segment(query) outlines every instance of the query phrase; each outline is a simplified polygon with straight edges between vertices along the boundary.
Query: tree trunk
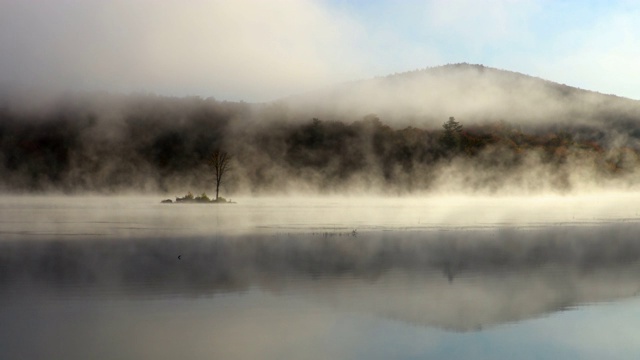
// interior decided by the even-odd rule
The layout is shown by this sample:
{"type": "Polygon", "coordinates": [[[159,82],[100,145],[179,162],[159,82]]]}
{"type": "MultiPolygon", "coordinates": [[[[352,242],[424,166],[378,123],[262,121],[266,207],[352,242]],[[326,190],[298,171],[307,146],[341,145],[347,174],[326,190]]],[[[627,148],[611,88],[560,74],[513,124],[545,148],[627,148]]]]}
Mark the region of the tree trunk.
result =
{"type": "Polygon", "coordinates": [[[223,151],[217,150],[211,156],[210,162],[214,169],[215,173],[216,186],[216,190],[215,201],[219,201],[219,188],[225,174],[229,168],[229,164],[231,157],[228,153],[223,151]]]}

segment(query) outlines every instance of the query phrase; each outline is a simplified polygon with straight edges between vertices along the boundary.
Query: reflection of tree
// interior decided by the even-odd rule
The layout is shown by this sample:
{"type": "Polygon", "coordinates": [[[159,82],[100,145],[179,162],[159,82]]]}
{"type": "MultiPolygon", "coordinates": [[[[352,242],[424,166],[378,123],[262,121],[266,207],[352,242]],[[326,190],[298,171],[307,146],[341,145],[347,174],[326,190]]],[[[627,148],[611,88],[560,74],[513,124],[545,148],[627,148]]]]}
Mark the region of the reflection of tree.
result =
{"type": "Polygon", "coordinates": [[[246,236],[194,237],[83,241],[0,241],[0,294],[22,289],[49,291],[55,288],[63,297],[76,291],[84,297],[88,288],[95,289],[106,296],[168,295],[195,296],[235,292],[240,293],[255,288],[281,294],[288,290],[309,293],[319,302],[329,299],[341,309],[363,311],[416,325],[435,326],[454,331],[467,331],[540,316],[581,304],[615,300],[637,294],[640,271],[640,245],[637,241],[638,224],[617,224],[597,226],[553,227],[527,230],[475,231],[464,230],[413,232],[363,232],[345,242],[347,233],[333,237],[314,233],[283,236],[252,234],[246,236]],[[380,291],[381,286],[392,285],[393,291],[380,291]]]}
{"type": "Polygon", "coordinates": [[[226,151],[215,150],[210,159],[210,165],[214,167],[216,186],[216,195],[215,200],[218,201],[219,199],[219,188],[223,180],[225,174],[231,169],[230,164],[232,158],[226,151]]]}

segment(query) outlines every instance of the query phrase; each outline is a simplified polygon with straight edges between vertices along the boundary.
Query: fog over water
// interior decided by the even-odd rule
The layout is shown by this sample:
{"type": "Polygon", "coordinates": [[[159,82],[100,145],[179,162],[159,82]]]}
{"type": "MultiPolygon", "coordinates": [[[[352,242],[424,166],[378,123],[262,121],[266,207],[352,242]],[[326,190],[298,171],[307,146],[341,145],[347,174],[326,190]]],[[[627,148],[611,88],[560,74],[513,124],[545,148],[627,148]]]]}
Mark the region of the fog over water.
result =
{"type": "MultiPolygon", "coordinates": [[[[320,348],[323,342],[331,343],[335,357],[343,357],[383,343],[393,347],[379,353],[406,358],[409,354],[394,347],[405,341],[423,354],[444,351],[438,347],[451,341],[470,351],[474,342],[457,334],[489,337],[496,357],[506,333],[520,340],[536,333],[538,346],[559,346],[575,355],[587,350],[623,356],[638,347],[633,341],[620,340],[615,349],[604,343],[583,347],[560,345],[576,336],[588,336],[581,330],[559,334],[553,339],[539,336],[566,326],[565,321],[580,321],[590,328],[610,306],[620,318],[633,309],[640,290],[639,195],[630,192],[581,196],[516,197],[334,198],[238,198],[236,205],[160,204],[157,197],[6,197],[0,207],[0,317],[4,325],[0,334],[0,353],[13,357],[81,358],[97,352],[99,358],[134,355],[159,358],[213,356],[266,359],[328,353],[320,348]],[[370,332],[378,329],[385,340],[370,332]],[[350,338],[340,342],[339,333],[350,338]]],[[[593,336],[612,330],[604,325],[593,336]]],[[[619,320],[614,326],[634,326],[619,320]]]]}
{"type": "Polygon", "coordinates": [[[367,197],[276,197],[234,198],[235,204],[210,205],[206,204],[160,204],[161,197],[117,196],[110,197],[88,196],[5,196],[0,207],[0,222],[3,239],[95,239],[115,237],[131,238],[244,234],[274,235],[308,233],[335,233],[349,235],[354,229],[359,233],[374,231],[399,231],[453,229],[481,230],[499,227],[516,228],[542,227],[552,225],[594,225],[629,221],[633,222],[640,218],[640,194],[631,192],[619,192],[569,196],[553,195],[536,197],[524,196],[481,196],[367,197]]]}
{"type": "Polygon", "coordinates": [[[0,0],[0,359],[551,359],[631,359],[640,354],[640,181],[640,101],[561,83],[562,79],[599,78],[581,84],[605,84],[618,73],[618,90],[631,85],[637,33],[634,5],[580,6],[580,27],[566,15],[575,4],[497,1],[479,13],[475,1],[370,4],[366,12],[358,2],[302,0],[268,2],[247,0],[183,2],[175,1],[52,1],[40,4],[17,0],[0,0]],[[467,63],[447,63],[454,54],[496,66],[519,65],[513,71],[467,63]],[[541,74],[574,74],[548,80],[517,72],[523,69],[541,74]],[[223,177],[220,173],[220,156],[231,160],[223,177]],[[510,60],[500,48],[523,53],[510,60]]]}
{"type": "Polygon", "coordinates": [[[548,358],[632,358],[640,349],[635,337],[610,337],[621,329],[637,329],[640,261],[640,194],[638,190],[640,107],[636,101],[588,92],[495,69],[459,64],[357,83],[265,104],[234,103],[198,98],[171,98],[152,95],[80,94],[52,98],[8,97],[0,110],[0,310],[0,357],[65,359],[106,358],[198,359],[203,358],[275,359],[290,358],[473,358],[512,359],[514,353],[537,354],[544,348],[548,358]],[[214,195],[215,181],[208,159],[217,150],[229,151],[234,161],[219,191],[233,203],[160,203],[192,192],[194,196],[214,195]],[[443,124],[448,119],[463,127],[449,134],[443,124]]]}

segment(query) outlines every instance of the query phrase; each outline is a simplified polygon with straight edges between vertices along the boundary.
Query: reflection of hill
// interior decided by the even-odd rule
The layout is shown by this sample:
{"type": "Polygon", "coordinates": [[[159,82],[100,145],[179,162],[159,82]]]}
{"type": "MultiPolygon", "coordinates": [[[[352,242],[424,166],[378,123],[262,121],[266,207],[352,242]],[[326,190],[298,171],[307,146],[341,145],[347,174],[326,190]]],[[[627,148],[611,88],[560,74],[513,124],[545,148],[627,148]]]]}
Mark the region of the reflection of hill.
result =
{"type": "Polygon", "coordinates": [[[368,313],[418,325],[434,326],[462,331],[535,317],[581,304],[633,296],[640,290],[640,246],[635,239],[639,224],[622,224],[615,226],[587,227],[560,227],[522,231],[503,229],[476,232],[458,231],[364,233],[356,237],[250,237],[219,239],[134,240],[46,242],[0,242],[0,292],[17,291],[25,286],[33,291],[52,291],[77,296],[96,292],[105,296],[172,294],[192,296],[242,291],[255,286],[269,292],[293,294],[341,309],[368,313]]]}

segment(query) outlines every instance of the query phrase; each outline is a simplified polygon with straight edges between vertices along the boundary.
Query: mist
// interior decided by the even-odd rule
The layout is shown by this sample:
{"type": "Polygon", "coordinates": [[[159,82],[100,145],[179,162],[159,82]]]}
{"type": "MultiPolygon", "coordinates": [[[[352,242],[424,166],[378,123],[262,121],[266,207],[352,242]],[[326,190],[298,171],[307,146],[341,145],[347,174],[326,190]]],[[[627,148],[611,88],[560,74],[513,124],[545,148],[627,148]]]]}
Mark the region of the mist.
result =
{"type": "Polygon", "coordinates": [[[0,31],[4,34],[0,39],[0,85],[59,92],[76,91],[153,92],[170,96],[201,95],[233,100],[268,101],[272,99],[338,81],[344,72],[331,70],[338,60],[337,51],[342,59],[349,53],[349,61],[342,61],[342,66],[353,67],[360,62],[342,33],[358,34],[357,25],[329,8],[314,1],[287,0],[269,4],[249,0],[233,1],[202,1],[186,6],[181,1],[166,1],[160,6],[152,1],[56,1],[35,5],[24,1],[4,0],[0,4],[0,31]]]}
{"type": "Polygon", "coordinates": [[[633,331],[638,328],[640,257],[640,104],[637,83],[638,8],[629,2],[587,3],[496,0],[478,12],[478,3],[470,0],[385,2],[326,0],[236,1],[54,0],[43,2],[0,0],[0,324],[0,358],[309,359],[471,358],[512,359],[516,353],[551,358],[633,358],[640,348],[633,331]]]}
{"type": "Polygon", "coordinates": [[[580,89],[566,85],[510,71],[503,71],[486,66],[462,63],[418,70],[335,86],[324,91],[312,92],[308,95],[293,96],[284,100],[294,111],[299,110],[302,114],[312,112],[323,118],[356,117],[371,113],[375,114],[390,124],[398,126],[422,126],[437,127],[451,115],[471,124],[493,121],[504,120],[515,126],[531,127],[540,126],[571,126],[592,125],[598,127],[629,120],[637,121],[640,116],[637,101],[580,89]]]}
{"type": "Polygon", "coordinates": [[[223,184],[223,191],[230,195],[313,194],[353,194],[396,195],[440,193],[495,194],[531,194],[634,190],[640,154],[640,102],[587,91],[516,73],[476,65],[456,64],[343,85],[267,103],[226,102],[210,98],[82,92],[45,96],[40,93],[8,93],[0,111],[0,167],[5,175],[0,181],[0,189],[5,192],[110,193],[164,193],[175,197],[190,191],[198,194],[213,191],[213,174],[206,159],[218,148],[233,155],[233,170],[223,184]],[[452,117],[463,126],[451,145],[444,142],[443,124],[452,117]]]}

